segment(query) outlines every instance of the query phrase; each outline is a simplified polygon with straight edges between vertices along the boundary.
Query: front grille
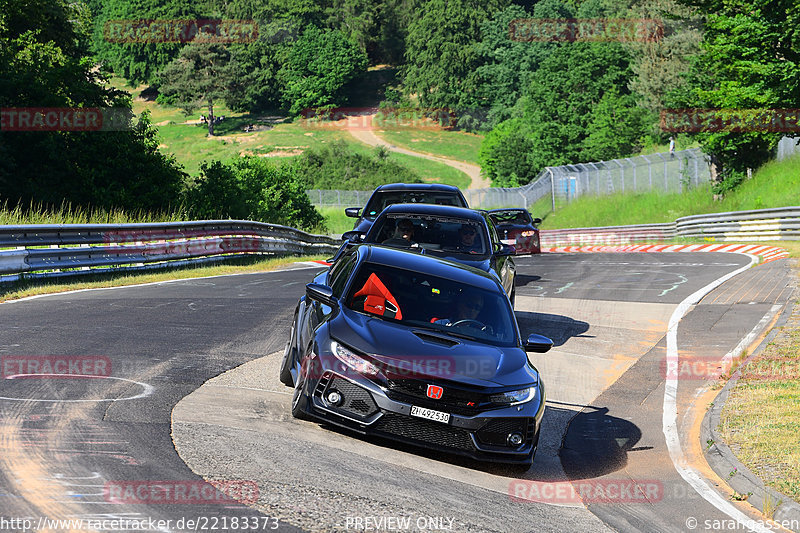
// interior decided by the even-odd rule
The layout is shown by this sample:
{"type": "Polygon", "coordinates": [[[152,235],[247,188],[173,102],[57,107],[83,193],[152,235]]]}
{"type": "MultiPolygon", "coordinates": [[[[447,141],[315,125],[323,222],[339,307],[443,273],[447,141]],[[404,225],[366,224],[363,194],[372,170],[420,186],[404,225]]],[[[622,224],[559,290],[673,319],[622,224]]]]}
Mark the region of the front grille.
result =
{"type": "Polygon", "coordinates": [[[438,410],[444,410],[451,413],[466,416],[475,416],[479,411],[488,408],[488,399],[487,395],[476,392],[450,387],[445,384],[437,383],[443,387],[444,391],[441,400],[435,400],[427,397],[427,387],[429,383],[422,380],[409,378],[389,380],[387,394],[391,399],[438,410]]]}
{"type": "Polygon", "coordinates": [[[336,410],[340,410],[363,417],[368,417],[373,415],[378,412],[378,408],[370,393],[365,389],[345,379],[334,377],[327,385],[323,398],[332,390],[336,390],[341,394],[343,399],[341,404],[332,408],[336,410]]]}
{"type": "Polygon", "coordinates": [[[393,413],[385,413],[376,423],[373,429],[377,431],[399,436],[434,445],[470,451],[475,451],[475,447],[468,431],[441,423],[406,416],[393,413]]]}
{"type": "Polygon", "coordinates": [[[509,446],[507,439],[509,434],[516,432],[522,434],[524,443],[528,445],[530,436],[529,418],[498,418],[490,421],[481,428],[476,434],[477,439],[483,444],[498,446],[509,446]]]}

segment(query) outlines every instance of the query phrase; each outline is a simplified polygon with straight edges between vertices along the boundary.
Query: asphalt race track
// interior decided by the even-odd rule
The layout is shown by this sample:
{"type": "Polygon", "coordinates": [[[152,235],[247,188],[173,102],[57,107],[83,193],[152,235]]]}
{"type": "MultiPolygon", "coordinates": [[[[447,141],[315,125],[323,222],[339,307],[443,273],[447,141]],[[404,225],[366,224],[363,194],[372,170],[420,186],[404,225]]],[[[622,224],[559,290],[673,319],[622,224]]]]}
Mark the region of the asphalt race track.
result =
{"type": "Polygon", "coordinates": [[[293,420],[289,411],[290,392],[276,377],[295,303],[320,267],[301,263],[288,270],[53,295],[0,305],[0,354],[3,364],[0,392],[0,508],[5,519],[31,520],[29,530],[118,531],[308,530],[317,531],[707,531],[707,523],[736,525],[736,513],[758,519],[745,504],[731,502],[722,488],[722,505],[709,493],[720,481],[698,461],[696,428],[705,408],[698,409],[709,372],[751,332],[762,329],[788,303],[794,283],[785,259],[747,269],[704,296],[679,322],[675,339],[680,360],[694,361],[690,373],[669,373],[669,323],[691,294],[752,262],[747,255],[716,253],[658,253],[650,254],[550,254],[518,259],[517,314],[523,335],[536,331],[554,339],[554,350],[530,356],[544,377],[549,402],[535,465],[526,473],[356,436],[318,424],[293,420]],[[244,504],[211,495],[203,479],[250,490],[244,504]],[[700,492],[687,481],[688,470],[710,480],[700,492]],[[61,376],[55,364],[75,364],[82,377],[61,376]],[[678,411],[674,429],[665,421],[671,405],[678,411]],[[137,521],[137,528],[122,529],[116,521],[137,521]],[[44,518],[85,521],[50,525],[44,518]],[[144,490],[169,486],[172,493],[144,490]]]}

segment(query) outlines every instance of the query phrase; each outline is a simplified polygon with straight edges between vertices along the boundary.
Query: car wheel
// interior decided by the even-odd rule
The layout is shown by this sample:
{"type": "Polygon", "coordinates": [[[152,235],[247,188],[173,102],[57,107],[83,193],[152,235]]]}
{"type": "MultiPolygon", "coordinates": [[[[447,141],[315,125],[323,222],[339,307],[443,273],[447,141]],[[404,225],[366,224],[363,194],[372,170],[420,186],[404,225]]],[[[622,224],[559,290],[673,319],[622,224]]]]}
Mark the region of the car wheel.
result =
{"type": "Polygon", "coordinates": [[[307,415],[306,411],[308,404],[308,398],[304,392],[305,384],[312,371],[309,367],[310,365],[310,361],[307,357],[303,362],[295,386],[292,399],[292,407],[291,409],[293,417],[302,420],[308,420],[311,418],[307,415]]]}
{"type": "Polygon", "coordinates": [[[297,315],[295,314],[291,329],[290,338],[286,345],[280,370],[279,379],[285,385],[291,387],[295,385],[290,371],[294,364],[296,351],[295,343],[295,338],[297,315]]]}

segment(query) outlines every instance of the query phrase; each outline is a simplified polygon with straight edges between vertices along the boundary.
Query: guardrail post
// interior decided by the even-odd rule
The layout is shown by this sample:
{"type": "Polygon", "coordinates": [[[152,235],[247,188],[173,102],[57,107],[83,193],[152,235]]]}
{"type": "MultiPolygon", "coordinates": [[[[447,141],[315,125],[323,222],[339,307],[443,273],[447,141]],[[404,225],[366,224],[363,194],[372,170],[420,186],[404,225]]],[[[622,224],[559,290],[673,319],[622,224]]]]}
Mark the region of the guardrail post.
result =
{"type": "Polygon", "coordinates": [[[546,170],[549,172],[551,180],[551,202],[552,212],[555,212],[555,188],[554,175],[553,171],[551,167],[546,167],[546,170]]]}

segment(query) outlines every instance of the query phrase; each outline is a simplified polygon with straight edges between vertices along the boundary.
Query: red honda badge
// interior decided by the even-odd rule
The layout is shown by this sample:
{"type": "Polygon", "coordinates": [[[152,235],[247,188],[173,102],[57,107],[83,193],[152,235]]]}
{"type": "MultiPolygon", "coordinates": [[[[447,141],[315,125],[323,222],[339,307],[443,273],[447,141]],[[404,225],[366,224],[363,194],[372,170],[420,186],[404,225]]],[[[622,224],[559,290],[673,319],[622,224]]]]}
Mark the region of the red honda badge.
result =
{"type": "Polygon", "coordinates": [[[443,388],[439,386],[433,385],[427,385],[427,397],[434,399],[441,399],[443,392],[443,388]]]}

